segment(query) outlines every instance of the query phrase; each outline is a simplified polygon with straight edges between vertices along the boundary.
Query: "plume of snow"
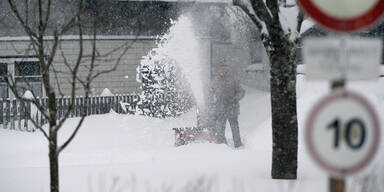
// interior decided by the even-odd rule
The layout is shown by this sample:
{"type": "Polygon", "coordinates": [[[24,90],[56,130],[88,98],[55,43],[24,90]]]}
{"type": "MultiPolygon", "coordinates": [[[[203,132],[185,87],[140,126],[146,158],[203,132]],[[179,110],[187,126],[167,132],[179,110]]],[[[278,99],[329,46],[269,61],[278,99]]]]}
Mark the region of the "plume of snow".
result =
{"type": "Polygon", "coordinates": [[[158,47],[151,50],[149,54],[152,52],[156,52],[159,57],[166,57],[173,61],[175,61],[182,71],[190,85],[197,103],[202,105],[204,102],[204,94],[202,68],[202,64],[200,53],[201,49],[199,41],[197,37],[194,32],[194,28],[193,24],[191,20],[188,16],[181,15],[177,21],[173,21],[173,26],[170,28],[169,33],[161,37],[158,43],[158,47]]]}

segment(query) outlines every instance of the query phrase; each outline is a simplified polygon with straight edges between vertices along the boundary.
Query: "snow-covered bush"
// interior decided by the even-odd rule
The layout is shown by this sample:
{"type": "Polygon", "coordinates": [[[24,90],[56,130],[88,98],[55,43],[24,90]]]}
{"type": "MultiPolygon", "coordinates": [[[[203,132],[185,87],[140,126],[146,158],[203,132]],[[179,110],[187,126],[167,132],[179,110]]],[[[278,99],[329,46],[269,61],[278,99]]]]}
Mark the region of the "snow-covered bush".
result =
{"type": "Polygon", "coordinates": [[[138,106],[141,110],[143,115],[162,118],[167,117],[174,117],[182,114],[189,110],[193,105],[193,98],[189,83],[188,84],[180,69],[177,65],[176,61],[164,54],[160,54],[154,49],[146,56],[142,60],[137,70],[141,78],[140,79],[142,92],[140,96],[140,100],[138,106]]]}

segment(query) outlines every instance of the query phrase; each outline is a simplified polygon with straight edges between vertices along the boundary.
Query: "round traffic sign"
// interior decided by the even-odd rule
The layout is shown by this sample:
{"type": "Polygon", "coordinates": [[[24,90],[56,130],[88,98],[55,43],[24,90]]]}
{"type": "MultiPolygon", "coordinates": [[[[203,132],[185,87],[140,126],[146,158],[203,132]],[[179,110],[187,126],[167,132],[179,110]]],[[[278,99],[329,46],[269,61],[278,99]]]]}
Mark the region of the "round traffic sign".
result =
{"type": "Polygon", "coordinates": [[[379,19],[384,12],[384,0],[299,0],[299,3],[305,12],[311,17],[318,23],[323,26],[329,29],[341,32],[353,32],[359,30],[372,24],[379,19]]]}
{"type": "Polygon", "coordinates": [[[310,154],[318,165],[333,175],[343,176],[355,173],[367,166],[374,156],[378,148],[380,137],[380,127],[378,118],[374,109],[368,101],[358,94],[350,91],[343,90],[337,91],[321,99],[312,109],[306,122],[305,135],[306,143],[310,154]]]}

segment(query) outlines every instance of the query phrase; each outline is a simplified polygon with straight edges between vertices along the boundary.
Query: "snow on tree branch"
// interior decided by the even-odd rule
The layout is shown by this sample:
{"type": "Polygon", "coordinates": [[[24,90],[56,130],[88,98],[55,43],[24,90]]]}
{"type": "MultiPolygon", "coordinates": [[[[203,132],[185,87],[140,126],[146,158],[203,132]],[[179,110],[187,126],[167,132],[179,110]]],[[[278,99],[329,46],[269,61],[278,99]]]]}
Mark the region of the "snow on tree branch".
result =
{"type": "Polygon", "coordinates": [[[271,6],[273,10],[275,4],[271,2],[267,5],[267,2],[264,0],[234,0],[233,4],[241,8],[252,20],[255,23],[262,34],[268,36],[269,32],[267,26],[273,24],[274,17],[277,11],[278,19],[285,35],[289,35],[290,40],[293,41],[297,39],[300,35],[315,24],[311,20],[305,19],[303,14],[300,10],[295,0],[289,0],[283,4],[280,4],[278,8],[271,11],[271,6]]]}
{"type": "Polygon", "coordinates": [[[304,32],[314,25],[312,21],[305,18],[299,7],[295,1],[296,0],[288,0],[285,5],[286,6],[280,6],[279,11],[280,9],[279,16],[280,22],[283,29],[285,33],[290,35],[290,40],[294,40],[301,36],[299,35],[304,32]]]}
{"type": "MultiPolygon", "coordinates": [[[[260,31],[260,33],[266,36],[268,36],[268,31],[265,23],[265,19],[267,19],[268,17],[265,18],[265,17],[260,18],[258,14],[256,12],[253,5],[252,4],[249,0],[234,0],[233,3],[236,6],[240,7],[251,19],[256,25],[257,27],[260,31]]],[[[268,10],[269,18],[270,18],[272,18],[271,12],[268,10]]],[[[265,4],[264,0],[263,3],[265,10],[268,9],[265,5],[265,4]]]]}
{"type": "Polygon", "coordinates": [[[280,23],[283,29],[285,34],[289,34],[290,36],[290,40],[294,40],[299,37],[299,32],[295,29],[297,29],[298,21],[297,17],[299,13],[299,8],[296,6],[292,6],[294,7],[280,7],[279,17],[280,21],[280,23]]]}

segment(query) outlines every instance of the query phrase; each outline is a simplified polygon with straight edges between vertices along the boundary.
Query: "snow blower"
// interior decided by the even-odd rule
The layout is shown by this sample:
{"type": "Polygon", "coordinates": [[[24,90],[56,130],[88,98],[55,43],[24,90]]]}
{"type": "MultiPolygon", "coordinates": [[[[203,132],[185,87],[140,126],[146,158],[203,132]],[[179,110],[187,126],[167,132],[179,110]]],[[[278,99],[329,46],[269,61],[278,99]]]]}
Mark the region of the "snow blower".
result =
{"type": "Polygon", "coordinates": [[[184,145],[191,143],[208,142],[213,143],[217,143],[214,133],[212,129],[213,128],[209,128],[206,126],[202,126],[201,123],[200,111],[198,107],[196,110],[197,122],[197,126],[192,127],[176,128],[172,128],[175,132],[175,146],[179,146],[184,145]]]}

